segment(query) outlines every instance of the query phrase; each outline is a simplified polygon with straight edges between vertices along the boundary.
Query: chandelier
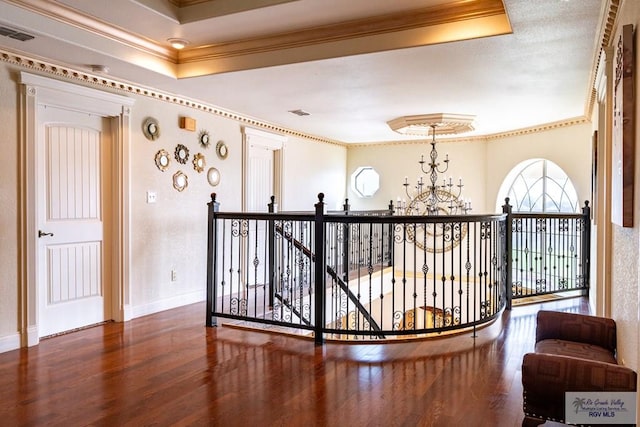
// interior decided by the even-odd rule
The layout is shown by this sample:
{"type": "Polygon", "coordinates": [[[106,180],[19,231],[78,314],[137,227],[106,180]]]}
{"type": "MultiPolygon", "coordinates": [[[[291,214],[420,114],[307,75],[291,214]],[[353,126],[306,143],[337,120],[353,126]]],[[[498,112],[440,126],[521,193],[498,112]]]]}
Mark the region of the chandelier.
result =
{"type": "Polygon", "coordinates": [[[445,174],[448,170],[450,161],[447,154],[443,162],[438,162],[438,155],[435,138],[437,125],[431,124],[432,134],[431,148],[428,162],[422,154],[418,162],[423,175],[419,177],[415,185],[410,184],[406,175],[404,184],[406,195],[410,201],[408,206],[401,206],[407,214],[426,215],[446,215],[467,214],[471,209],[471,202],[462,198],[462,190],[464,186],[461,178],[455,184],[452,177],[442,179],[442,184],[438,183],[440,175],[445,174]],[[424,181],[424,175],[428,176],[428,182],[424,181]]]}
{"type": "Polygon", "coordinates": [[[411,215],[453,215],[466,214],[472,210],[471,202],[462,198],[462,192],[464,185],[461,177],[456,184],[451,177],[441,178],[449,169],[449,159],[447,154],[442,162],[438,161],[438,153],[436,147],[436,133],[443,134],[459,133],[473,130],[471,123],[475,116],[444,114],[433,114],[429,115],[402,117],[389,122],[389,126],[397,132],[407,135],[432,135],[431,148],[428,159],[422,154],[418,162],[422,173],[415,184],[410,183],[407,176],[403,184],[406,196],[409,201],[399,199],[397,208],[399,212],[411,215]]]}

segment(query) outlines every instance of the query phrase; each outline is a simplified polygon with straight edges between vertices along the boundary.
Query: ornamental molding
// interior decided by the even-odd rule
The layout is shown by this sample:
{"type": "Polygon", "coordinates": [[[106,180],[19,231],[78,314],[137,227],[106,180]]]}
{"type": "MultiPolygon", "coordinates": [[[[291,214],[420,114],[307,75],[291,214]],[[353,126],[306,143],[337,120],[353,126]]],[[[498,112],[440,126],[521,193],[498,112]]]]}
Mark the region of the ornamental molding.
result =
{"type": "Polygon", "coordinates": [[[99,36],[107,39],[116,41],[126,46],[130,46],[141,52],[152,55],[166,61],[173,63],[178,63],[177,50],[160,45],[148,39],[139,36],[131,32],[115,26],[92,16],[81,12],[74,8],[63,4],[57,1],[37,0],[3,0],[6,2],[29,11],[63,23],[70,26],[99,36]]]}
{"type": "Polygon", "coordinates": [[[620,6],[621,0],[607,0],[603,6],[601,17],[601,21],[599,25],[599,34],[597,39],[599,42],[598,48],[594,54],[590,79],[590,84],[587,95],[587,102],[585,106],[585,116],[591,117],[597,99],[598,93],[599,76],[603,74],[605,70],[600,69],[605,65],[605,50],[610,47],[620,6]]]}
{"type": "MultiPolygon", "coordinates": [[[[402,145],[423,144],[430,141],[424,139],[355,143],[348,143],[308,134],[290,129],[253,118],[209,104],[124,81],[117,80],[93,74],[67,66],[55,64],[50,62],[0,48],[0,61],[38,72],[51,75],[61,79],[100,87],[104,89],[138,95],[206,112],[221,117],[236,121],[244,125],[261,129],[271,132],[322,143],[346,147],[359,147],[375,145],[402,145]]],[[[481,136],[470,136],[459,138],[438,138],[438,143],[457,142],[480,142],[542,132],[559,128],[590,123],[589,115],[511,131],[481,136]]]]}
{"type": "Polygon", "coordinates": [[[177,95],[131,83],[93,74],[67,66],[59,65],[43,60],[24,55],[4,49],[0,49],[0,61],[34,71],[51,75],[61,79],[100,87],[104,89],[138,95],[194,109],[239,122],[244,125],[259,128],[270,132],[277,133],[322,143],[341,146],[347,146],[343,142],[308,134],[290,129],[253,118],[209,104],[197,101],[177,95]]]}
{"type": "MultiPolygon", "coordinates": [[[[589,119],[583,116],[555,122],[504,132],[485,135],[457,138],[438,138],[438,143],[482,142],[492,141],[506,138],[539,133],[562,128],[591,123],[589,119]]],[[[368,147],[376,145],[412,145],[419,144],[421,145],[432,142],[430,139],[421,138],[421,139],[406,140],[400,141],[391,141],[371,142],[347,144],[348,147],[368,147]]]]}

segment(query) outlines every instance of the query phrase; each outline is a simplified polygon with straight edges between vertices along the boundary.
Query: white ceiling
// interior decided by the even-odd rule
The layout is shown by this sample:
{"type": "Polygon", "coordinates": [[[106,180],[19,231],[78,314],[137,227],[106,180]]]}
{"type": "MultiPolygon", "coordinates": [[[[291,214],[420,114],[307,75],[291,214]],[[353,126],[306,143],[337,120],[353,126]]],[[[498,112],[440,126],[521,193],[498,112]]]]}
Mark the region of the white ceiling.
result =
{"type": "Polygon", "coordinates": [[[408,139],[390,130],[386,122],[401,116],[440,113],[476,115],[474,136],[498,133],[584,116],[589,101],[605,0],[347,0],[120,0],[100,1],[74,0],[0,0],[0,24],[34,35],[36,39],[23,42],[0,36],[0,48],[33,56],[86,71],[92,63],[109,66],[109,77],[144,85],[232,111],[299,132],[347,143],[362,143],[408,139]],[[468,12],[473,5],[489,10],[497,4],[506,10],[507,17],[467,17],[449,22],[439,14],[453,7],[468,12]],[[489,36],[485,33],[468,33],[481,25],[497,27],[511,24],[508,34],[489,36]],[[169,46],[167,38],[183,37],[192,43],[180,53],[169,46]],[[288,110],[303,109],[312,115],[299,117],[288,110]],[[380,29],[394,22],[401,23],[393,31],[380,29]],[[421,16],[428,21],[410,28],[421,16]]]}

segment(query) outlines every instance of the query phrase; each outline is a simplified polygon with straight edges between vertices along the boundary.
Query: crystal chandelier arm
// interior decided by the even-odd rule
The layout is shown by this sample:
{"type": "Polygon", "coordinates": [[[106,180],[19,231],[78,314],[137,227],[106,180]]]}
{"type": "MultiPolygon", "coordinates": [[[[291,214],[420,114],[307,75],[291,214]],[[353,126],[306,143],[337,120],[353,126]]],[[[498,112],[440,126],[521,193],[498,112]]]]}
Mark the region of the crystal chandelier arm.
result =
{"type": "Polygon", "coordinates": [[[405,188],[405,193],[410,200],[412,199],[412,197],[409,193],[408,189],[410,184],[409,184],[407,175],[406,177],[405,175],[405,182],[402,184],[405,188]]]}

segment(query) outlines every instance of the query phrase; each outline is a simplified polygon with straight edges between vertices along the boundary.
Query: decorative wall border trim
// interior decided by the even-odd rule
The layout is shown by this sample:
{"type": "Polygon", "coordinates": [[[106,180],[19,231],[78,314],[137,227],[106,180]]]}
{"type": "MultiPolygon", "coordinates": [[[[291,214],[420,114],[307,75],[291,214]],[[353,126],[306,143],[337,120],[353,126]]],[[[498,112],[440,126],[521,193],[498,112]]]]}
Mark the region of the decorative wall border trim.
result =
{"type": "Polygon", "coordinates": [[[543,124],[525,128],[518,129],[511,131],[487,135],[484,137],[487,141],[531,134],[537,133],[568,127],[590,123],[590,119],[585,116],[567,119],[560,121],[543,124]]]}
{"type": "Polygon", "coordinates": [[[599,46],[594,55],[592,66],[592,70],[590,78],[590,84],[588,90],[588,100],[585,106],[585,116],[591,117],[597,97],[597,90],[599,67],[605,62],[600,60],[604,49],[610,46],[611,40],[616,22],[621,0],[607,0],[604,6],[599,27],[599,33],[598,38],[599,42],[599,46]]]}
{"type": "MultiPolygon", "coordinates": [[[[425,139],[412,140],[353,143],[347,143],[300,132],[259,120],[209,104],[204,103],[173,94],[131,83],[108,78],[77,70],[67,66],[57,65],[50,62],[6,50],[0,48],[0,61],[70,80],[98,86],[112,90],[144,96],[182,106],[188,107],[239,122],[245,125],[259,128],[272,132],[313,141],[346,147],[359,147],[373,145],[391,145],[422,144],[429,141],[425,139]]],[[[470,137],[439,139],[439,142],[481,142],[541,132],[559,128],[583,124],[590,122],[590,115],[584,116],[506,132],[470,137]]],[[[617,3],[620,0],[611,0],[617,3]]]]}
{"type": "MultiPolygon", "coordinates": [[[[545,124],[515,130],[506,132],[467,137],[449,138],[438,138],[438,143],[482,142],[486,142],[506,138],[538,133],[557,129],[590,123],[589,118],[583,116],[545,124]]],[[[422,139],[395,141],[371,142],[347,144],[347,147],[361,147],[377,145],[402,145],[423,144],[431,142],[432,140],[422,139]]]]}
{"type": "Polygon", "coordinates": [[[346,146],[346,143],[289,129],[237,113],[209,104],[204,103],[173,94],[131,83],[95,75],[66,66],[57,65],[47,61],[0,48],[0,61],[19,66],[27,69],[49,74],[64,79],[86,83],[104,88],[147,97],[195,109],[236,121],[246,125],[263,129],[273,132],[318,142],[342,146],[346,146]]]}

